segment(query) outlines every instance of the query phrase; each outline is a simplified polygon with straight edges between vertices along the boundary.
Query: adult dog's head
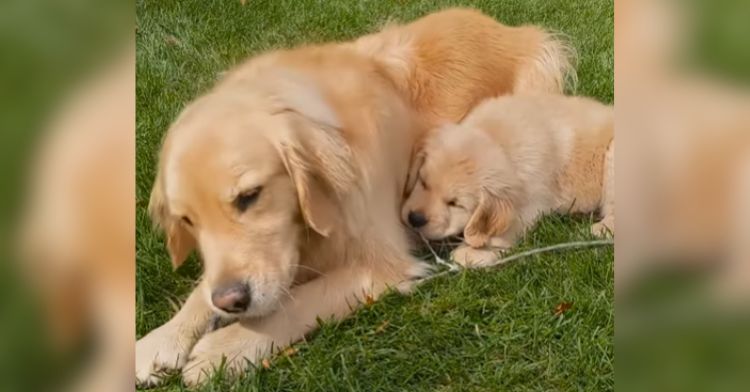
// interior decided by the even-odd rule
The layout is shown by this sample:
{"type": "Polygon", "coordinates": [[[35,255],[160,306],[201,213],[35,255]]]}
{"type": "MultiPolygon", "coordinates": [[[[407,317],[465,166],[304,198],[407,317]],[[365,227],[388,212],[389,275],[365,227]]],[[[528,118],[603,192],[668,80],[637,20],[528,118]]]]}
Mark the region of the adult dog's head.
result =
{"type": "Polygon", "coordinates": [[[463,233],[466,242],[472,246],[483,247],[492,236],[500,234],[508,228],[514,217],[513,206],[518,196],[517,179],[507,155],[497,143],[481,130],[468,126],[451,124],[433,130],[414,153],[405,192],[407,198],[402,207],[402,220],[426,238],[434,241],[463,233]]]}
{"type": "Polygon", "coordinates": [[[167,246],[174,266],[178,267],[195,248],[202,255],[208,300],[219,313],[250,317],[264,315],[275,310],[295,278],[300,260],[300,250],[304,242],[319,240],[332,234],[340,223],[338,196],[350,189],[356,175],[351,163],[350,150],[341,135],[339,118],[314,84],[298,75],[279,74],[262,80],[238,80],[221,85],[186,108],[168,132],[161,153],[159,171],[152,192],[149,208],[152,218],[166,233],[167,246]]]}

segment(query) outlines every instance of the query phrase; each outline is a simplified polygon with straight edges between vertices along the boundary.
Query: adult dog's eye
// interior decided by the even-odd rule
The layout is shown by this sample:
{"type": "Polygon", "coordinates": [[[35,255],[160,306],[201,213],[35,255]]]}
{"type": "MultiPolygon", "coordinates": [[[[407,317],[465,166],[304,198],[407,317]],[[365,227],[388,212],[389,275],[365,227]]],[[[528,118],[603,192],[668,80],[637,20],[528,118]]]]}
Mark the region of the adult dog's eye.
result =
{"type": "Polygon", "coordinates": [[[452,199],[447,202],[448,207],[449,206],[452,207],[456,207],[457,205],[457,201],[456,199],[452,199]]]}
{"type": "Polygon", "coordinates": [[[260,194],[262,187],[257,187],[253,189],[242,193],[237,196],[233,202],[234,207],[241,212],[245,212],[250,206],[256,202],[260,194]]]}
{"type": "Polygon", "coordinates": [[[184,223],[189,226],[193,226],[193,223],[191,219],[186,216],[183,216],[181,219],[183,223],[184,223]]]}

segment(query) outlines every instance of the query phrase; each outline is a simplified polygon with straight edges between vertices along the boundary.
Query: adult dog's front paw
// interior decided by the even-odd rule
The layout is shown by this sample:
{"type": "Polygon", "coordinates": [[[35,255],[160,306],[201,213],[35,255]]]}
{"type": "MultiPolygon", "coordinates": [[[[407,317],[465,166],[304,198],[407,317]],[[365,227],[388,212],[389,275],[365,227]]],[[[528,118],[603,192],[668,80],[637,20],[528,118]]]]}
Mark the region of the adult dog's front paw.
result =
{"type": "Polygon", "coordinates": [[[136,342],[135,361],[136,384],[141,387],[153,387],[160,384],[165,373],[176,370],[181,369],[186,362],[192,345],[193,337],[184,335],[179,328],[170,324],[165,324],[151,332],[136,342]]]}
{"type": "Polygon", "coordinates": [[[480,268],[494,265],[499,259],[499,251],[484,248],[482,249],[477,249],[466,245],[462,245],[455,249],[451,254],[452,260],[466,268],[480,268]]]}
{"type": "Polygon", "coordinates": [[[231,378],[237,377],[247,370],[251,364],[256,364],[263,358],[271,354],[272,341],[269,337],[255,332],[240,323],[236,323],[207,334],[196,344],[191,353],[187,363],[183,368],[182,376],[184,384],[190,387],[195,387],[204,383],[212,377],[217,369],[223,364],[224,376],[231,378]]]}

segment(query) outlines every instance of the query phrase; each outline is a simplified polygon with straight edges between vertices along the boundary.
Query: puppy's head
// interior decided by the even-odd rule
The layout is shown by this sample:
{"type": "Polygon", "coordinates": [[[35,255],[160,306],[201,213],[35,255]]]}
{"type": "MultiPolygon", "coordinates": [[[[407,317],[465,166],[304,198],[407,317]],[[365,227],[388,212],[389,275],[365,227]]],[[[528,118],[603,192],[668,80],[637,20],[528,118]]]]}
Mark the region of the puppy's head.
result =
{"type": "Polygon", "coordinates": [[[414,153],[405,190],[406,200],[402,208],[402,221],[428,239],[437,240],[463,233],[466,242],[475,247],[485,246],[489,238],[505,231],[513,220],[513,206],[518,193],[517,178],[506,155],[500,147],[481,130],[462,125],[446,125],[432,131],[414,153]]]}
{"type": "Polygon", "coordinates": [[[178,267],[195,248],[202,254],[207,301],[220,313],[242,316],[261,316],[273,311],[294,281],[302,247],[308,241],[322,240],[336,230],[339,217],[337,195],[350,186],[355,177],[350,163],[349,150],[337,129],[340,125],[335,114],[315,87],[295,79],[281,78],[269,87],[232,91],[227,88],[200,98],[184,111],[168,133],[161,154],[159,171],[151,196],[149,208],[153,220],[165,231],[167,246],[174,266],[178,267]]]}

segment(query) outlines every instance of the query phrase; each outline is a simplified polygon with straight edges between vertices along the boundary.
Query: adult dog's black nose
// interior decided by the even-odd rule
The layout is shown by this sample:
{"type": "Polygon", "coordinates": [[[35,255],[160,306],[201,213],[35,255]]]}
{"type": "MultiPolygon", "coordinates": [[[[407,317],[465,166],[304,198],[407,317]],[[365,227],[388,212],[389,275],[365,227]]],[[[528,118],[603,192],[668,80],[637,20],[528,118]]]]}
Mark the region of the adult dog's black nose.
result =
{"type": "Polygon", "coordinates": [[[427,224],[428,222],[427,218],[421,213],[420,212],[410,211],[408,215],[408,221],[410,225],[414,228],[419,228],[427,224]]]}
{"type": "Polygon", "coordinates": [[[244,312],[250,304],[251,298],[249,287],[243,283],[236,283],[217,288],[213,291],[211,298],[214,305],[218,308],[229,313],[237,313],[244,312]]]}

